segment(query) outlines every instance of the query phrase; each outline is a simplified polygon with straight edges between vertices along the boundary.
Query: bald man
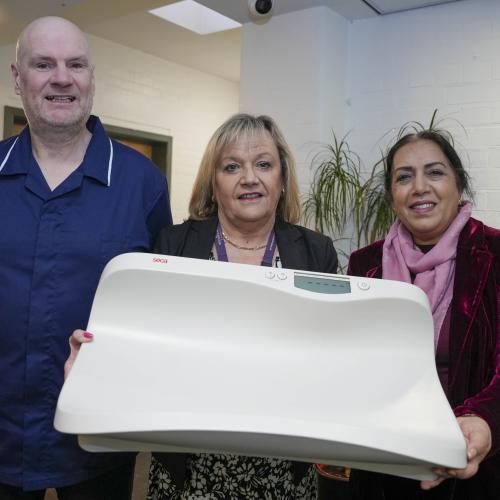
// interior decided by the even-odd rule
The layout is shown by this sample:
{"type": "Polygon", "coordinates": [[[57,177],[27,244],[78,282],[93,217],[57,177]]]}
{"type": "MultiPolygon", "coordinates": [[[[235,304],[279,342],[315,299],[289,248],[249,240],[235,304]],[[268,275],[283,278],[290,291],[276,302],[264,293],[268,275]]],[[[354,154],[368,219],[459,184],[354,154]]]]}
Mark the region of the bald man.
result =
{"type": "Polygon", "coordinates": [[[87,324],[93,296],[103,267],[113,256],[130,251],[148,251],[158,232],[171,222],[166,180],[157,168],[142,155],[108,138],[98,118],[90,115],[94,92],[94,72],[87,40],[78,27],[62,18],[46,17],[35,20],[24,29],[18,40],[15,63],[11,67],[16,92],[21,98],[29,124],[20,135],[0,142],[0,367],[0,499],[42,499],[47,487],[57,488],[59,499],[130,499],[134,457],[117,454],[89,454],[80,449],[74,437],[57,433],[53,427],[54,410],[63,380],[63,364],[69,353],[68,337],[74,329],[87,324]]]}

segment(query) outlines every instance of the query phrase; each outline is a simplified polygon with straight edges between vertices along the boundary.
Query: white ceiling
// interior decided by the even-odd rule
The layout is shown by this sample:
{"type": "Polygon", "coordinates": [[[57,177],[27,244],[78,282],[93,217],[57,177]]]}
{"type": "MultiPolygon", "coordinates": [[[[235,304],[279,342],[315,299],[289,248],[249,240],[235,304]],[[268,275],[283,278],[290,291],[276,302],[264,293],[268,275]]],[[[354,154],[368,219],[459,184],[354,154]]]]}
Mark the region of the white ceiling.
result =
{"type": "MultiPolygon", "coordinates": [[[[168,60],[189,66],[237,82],[239,78],[241,39],[241,30],[237,29],[209,35],[198,35],[149,14],[148,10],[178,1],[179,0],[0,0],[0,45],[13,43],[24,26],[32,20],[42,15],[59,15],[72,20],[88,33],[156,56],[168,60]]],[[[273,16],[317,6],[327,6],[348,19],[355,19],[376,16],[378,12],[384,14],[458,0],[276,0],[273,16]]],[[[242,23],[253,22],[249,15],[247,0],[199,0],[197,1],[242,23]]]]}
{"type": "Polygon", "coordinates": [[[403,11],[432,6],[453,2],[458,0],[384,0],[366,0],[367,3],[380,14],[384,15],[403,11]]]}

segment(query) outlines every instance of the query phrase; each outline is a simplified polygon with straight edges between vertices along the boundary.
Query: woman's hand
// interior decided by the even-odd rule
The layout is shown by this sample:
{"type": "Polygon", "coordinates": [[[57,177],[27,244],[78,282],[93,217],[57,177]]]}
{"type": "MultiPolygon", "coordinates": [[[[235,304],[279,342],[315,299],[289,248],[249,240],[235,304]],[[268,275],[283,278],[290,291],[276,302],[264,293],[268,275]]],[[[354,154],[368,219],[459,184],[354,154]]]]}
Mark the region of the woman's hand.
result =
{"type": "Polygon", "coordinates": [[[65,380],[71,370],[80,349],[82,343],[86,343],[91,342],[93,338],[93,334],[89,332],[79,329],[78,329],[73,332],[69,339],[70,349],[70,354],[64,365],[64,375],[65,380]]]}
{"type": "Polygon", "coordinates": [[[473,416],[468,416],[458,417],[457,421],[466,440],[467,446],[467,466],[462,469],[449,469],[437,468],[432,470],[439,476],[434,480],[421,481],[421,488],[427,490],[436,486],[448,478],[467,479],[473,476],[477,473],[479,466],[490,450],[492,443],[491,431],[486,421],[479,417],[473,416]]]}

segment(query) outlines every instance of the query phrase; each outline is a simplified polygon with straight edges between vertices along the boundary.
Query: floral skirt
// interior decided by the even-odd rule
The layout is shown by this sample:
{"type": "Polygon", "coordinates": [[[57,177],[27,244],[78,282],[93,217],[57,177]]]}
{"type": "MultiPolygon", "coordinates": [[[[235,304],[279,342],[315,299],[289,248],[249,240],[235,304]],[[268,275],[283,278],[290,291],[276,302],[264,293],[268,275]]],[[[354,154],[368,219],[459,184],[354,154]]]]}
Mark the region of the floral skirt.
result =
{"type": "Polygon", "coordinates": [[[186,480],[182,490],[176,490],[175,484],[166,468],[153,457],[149,474],[149,486],[147,500],[215,500],[219,499],[232,500],[252,499],[275,500],[313,500],[317,498],[317,479],[314,466],[310,466],[299,484],[295,486],[294,482],[292,465],[290,461],[272,458],[248,457],[226,454],[198,454],[189,456],[186,465],[187,469],[186,480]]]}

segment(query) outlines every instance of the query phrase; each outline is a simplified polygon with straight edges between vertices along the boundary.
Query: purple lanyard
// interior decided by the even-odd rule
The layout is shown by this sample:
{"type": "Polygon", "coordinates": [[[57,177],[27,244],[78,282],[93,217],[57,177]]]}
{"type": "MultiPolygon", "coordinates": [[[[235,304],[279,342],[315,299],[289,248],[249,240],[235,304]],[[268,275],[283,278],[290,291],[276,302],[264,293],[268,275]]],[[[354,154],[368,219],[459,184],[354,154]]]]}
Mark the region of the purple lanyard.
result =
{"type": "MultiPolygon", "coordinates": [[[[228,258],[225,244],[220,223],[219,223],[217,227],[216,235],[214,244],[216,249],[218,261],[228,262],[228,258]]],[[[276,240],[274,231],[272,231],[269,236],[266,247],[261,266],[272,267],[272,261],[276,248],[276,240]]]]}

